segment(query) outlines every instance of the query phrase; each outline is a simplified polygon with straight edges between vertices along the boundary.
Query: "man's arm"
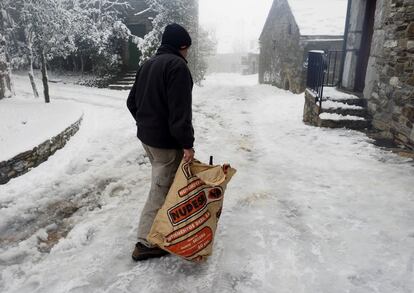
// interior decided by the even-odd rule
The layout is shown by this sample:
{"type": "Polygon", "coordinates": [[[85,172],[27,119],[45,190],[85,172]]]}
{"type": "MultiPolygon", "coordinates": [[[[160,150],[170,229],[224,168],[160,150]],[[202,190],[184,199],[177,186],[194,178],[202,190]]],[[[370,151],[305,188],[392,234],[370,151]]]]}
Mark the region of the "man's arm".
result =
{"type": "Polygon", "coordinates": [[[136,87],[139,71],[140,73],[140,69],[139,68],[132,88],[128,96],[127,102],[127,106],[130,112],[136,121],[136,114],[137,110],[136,101],[135,94],[136,96],[136,87]]]}
{"type": "Polygon", "coordinates": [[[172,135],[179,143],[183,149],[192,149],[194,141],[194,132],[192,124],[192,89],[193,83],[190,71],[185,63],[181,62],[174,65],[168,76],[167,87],[167,91],[169,114],[169,128],[172,135]]]}

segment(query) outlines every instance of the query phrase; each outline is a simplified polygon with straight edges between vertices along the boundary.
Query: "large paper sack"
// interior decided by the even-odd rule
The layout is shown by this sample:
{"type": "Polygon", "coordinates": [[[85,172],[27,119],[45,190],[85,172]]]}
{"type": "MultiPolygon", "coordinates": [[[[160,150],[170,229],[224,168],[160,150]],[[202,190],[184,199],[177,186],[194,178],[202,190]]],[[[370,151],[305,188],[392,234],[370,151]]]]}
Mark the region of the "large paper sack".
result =
{"type": "Polygon", "coordinates": [[[169,191],[164,204],[157,214],[147,239],[150,243],[154,244],[171,253],[182,257],[188,260],[199,262],[205,260],[207,256],[211,255],[214,237],[223,204],[223,198],[226,187],[228,183],[236,171],[228,165],[218,166],[212,166],[196,161],[189,163],[182,161],[178,169],[173,183],[169,191]]]}

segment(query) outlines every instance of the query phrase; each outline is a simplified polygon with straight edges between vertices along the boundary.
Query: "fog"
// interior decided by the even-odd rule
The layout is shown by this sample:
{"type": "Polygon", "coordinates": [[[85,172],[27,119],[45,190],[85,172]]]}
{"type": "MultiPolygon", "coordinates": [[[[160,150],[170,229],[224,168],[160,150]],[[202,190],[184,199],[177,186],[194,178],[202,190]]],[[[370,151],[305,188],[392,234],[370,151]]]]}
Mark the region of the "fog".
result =
{"type": "Polygon", "coordinates": [[[243,53],[255,49],[259,37],[272,3],[272,0],[199,0],[200,24],[210,31],[214,31],[218,42],[217,47],[217,53],[243,53]]]}

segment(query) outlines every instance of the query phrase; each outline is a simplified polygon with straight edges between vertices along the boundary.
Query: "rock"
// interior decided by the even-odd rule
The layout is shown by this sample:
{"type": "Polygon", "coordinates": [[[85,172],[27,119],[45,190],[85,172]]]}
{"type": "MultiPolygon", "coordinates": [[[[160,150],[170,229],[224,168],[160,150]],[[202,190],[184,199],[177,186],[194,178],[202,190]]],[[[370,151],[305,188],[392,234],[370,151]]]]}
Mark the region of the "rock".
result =
{"type": "Polygon", "coordinates": [[[414,122],[414,106],[408,106],[402,109],[402,115],[404,115],[409,121],[414,122]]]}
{"type": "Polygon", "coordinates": [[[397,77],[392,77],[390,80],[390,85],[397,87],[399,84],[399,78],[397,77]]]}
{"type": "Polygon", "coordinates": [[[385,42],[384,45],[385,48],[393,48],[397,47],[398,43],[398,41],[394,40],[389,40],[385,42]]]}
{"type": "Polygon", "coordinates": [[[406,30],[406,34],[407,38],[412,39],[414,39],[414,22],[411,22],[408,26],[406,30]]]}

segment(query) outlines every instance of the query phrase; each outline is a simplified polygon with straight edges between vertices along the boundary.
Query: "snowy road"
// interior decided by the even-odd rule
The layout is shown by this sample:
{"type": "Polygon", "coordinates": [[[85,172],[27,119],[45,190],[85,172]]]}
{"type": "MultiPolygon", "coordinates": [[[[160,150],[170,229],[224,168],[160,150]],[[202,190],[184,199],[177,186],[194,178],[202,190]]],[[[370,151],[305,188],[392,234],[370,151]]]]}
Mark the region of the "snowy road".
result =
{"type": "Polygon", "coordinates": [[[239,170],[228,189],[212,258],[206,264],[192,264],[171,256],[135,264],[129,257],[134,244],[138,218],[149,187],[149,164],[135,137],[134,124],[125,107],[126,92],[94,89],[70,85],[52,85],[52,95],[81,105],[86,115],[81,129],[62,150],[58,151],[50,160],[27,174],[0,187],[0,292],[173,292],[239,292],[382,293],[414,293],[414,163],[376,147],[362,134],[354,131],[322,129],[307,126],[302,123],[303,96],[293,94],[268,86],[256,86],[256,77],[243,77],[235,75],[216,75],[208,78],[204,87],[195,89],[193,105],[197,158],[205,161],[213,154],[216,163],[229,162],[239,170]]]}

